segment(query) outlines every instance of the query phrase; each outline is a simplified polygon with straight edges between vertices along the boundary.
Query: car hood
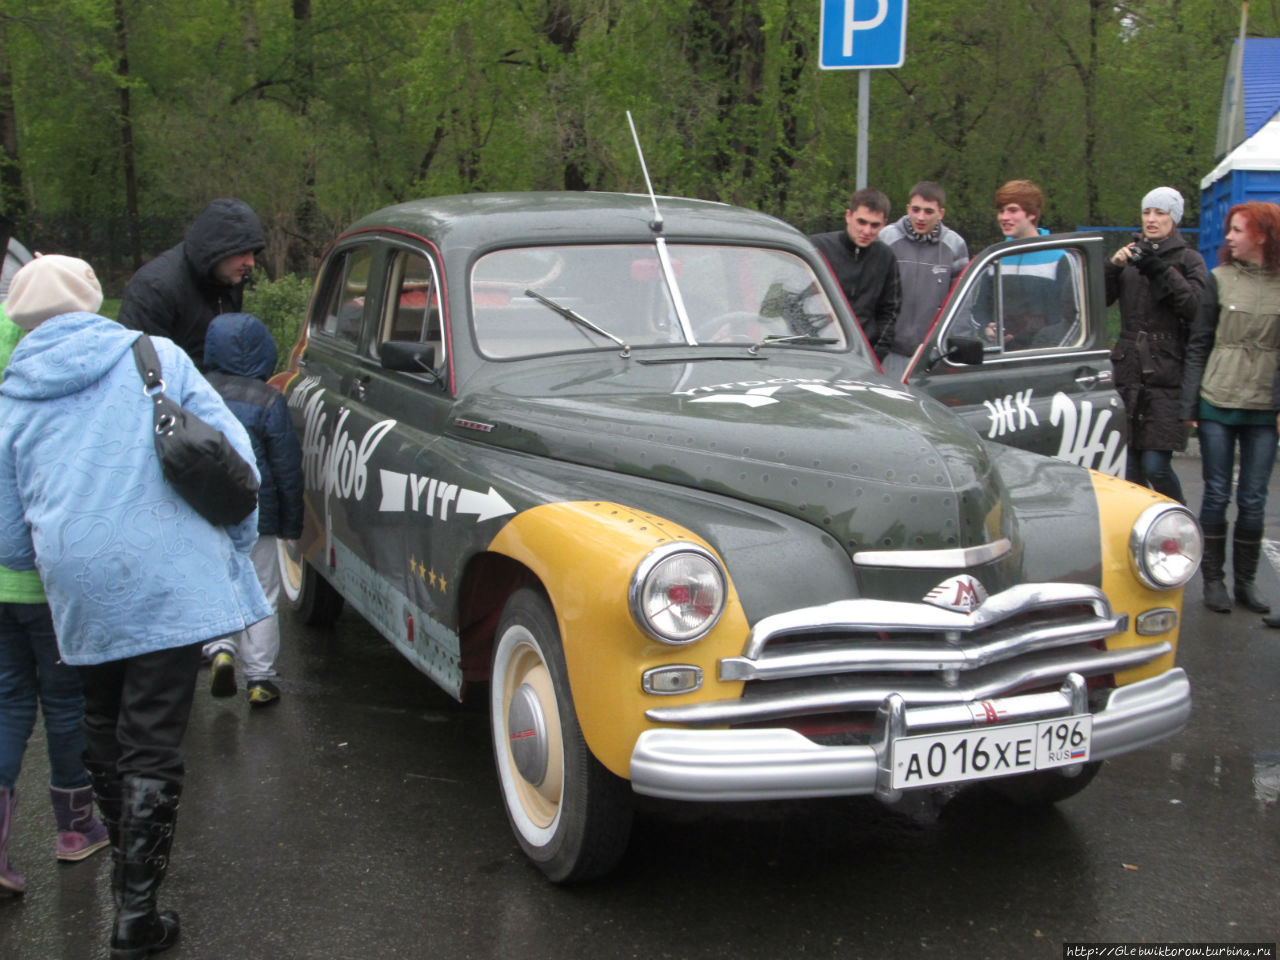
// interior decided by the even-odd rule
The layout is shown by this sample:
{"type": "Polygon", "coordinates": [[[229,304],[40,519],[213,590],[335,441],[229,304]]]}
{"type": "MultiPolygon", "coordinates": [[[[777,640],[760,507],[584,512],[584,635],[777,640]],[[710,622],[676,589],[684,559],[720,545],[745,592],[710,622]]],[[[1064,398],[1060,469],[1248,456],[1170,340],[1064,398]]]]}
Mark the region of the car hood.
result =
{"type": "Polygon", "coordinates": [[[1000,478],[978,434],[936,402],[866,369],[860,372],[845,358],[776,350],[764,357],[726,355],[725,359],[644,358],[594,355],[497,366],[493,379],[471,383],[455,408],[454,435],[541,456],[678,484],[755,503],[808,520],[837,539],[845,550],[943,549],[973,546],[1007,536],[1000,478]]]}

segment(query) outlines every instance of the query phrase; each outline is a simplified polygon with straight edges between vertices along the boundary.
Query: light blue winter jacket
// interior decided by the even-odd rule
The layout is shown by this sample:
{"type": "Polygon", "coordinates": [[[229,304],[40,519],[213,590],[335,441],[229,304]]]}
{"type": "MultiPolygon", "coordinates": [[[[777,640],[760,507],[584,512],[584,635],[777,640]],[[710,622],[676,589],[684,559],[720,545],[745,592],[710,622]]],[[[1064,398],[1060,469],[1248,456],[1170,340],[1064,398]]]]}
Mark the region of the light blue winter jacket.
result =
{"type": "MultiPolygon", "coordinates": [[[[153,444],[151,401],[145,394],[130,346],[140,333],[92,313],[69,313],[47,320],[23,338],[14,351],[0,387],[0,563],[13,569],[39,568],[52,612],[62,659],[76,665],[101,663],[232,634],[272,614],[249,557],[258,531],[256,511],[235,527],[215,528],[202,518],[164,480],[153,444]]],[[[183,352],[166,338],[153,337],[167,394],[223,432],[251,465],[255,459],[245,430],[183,352]]]]}

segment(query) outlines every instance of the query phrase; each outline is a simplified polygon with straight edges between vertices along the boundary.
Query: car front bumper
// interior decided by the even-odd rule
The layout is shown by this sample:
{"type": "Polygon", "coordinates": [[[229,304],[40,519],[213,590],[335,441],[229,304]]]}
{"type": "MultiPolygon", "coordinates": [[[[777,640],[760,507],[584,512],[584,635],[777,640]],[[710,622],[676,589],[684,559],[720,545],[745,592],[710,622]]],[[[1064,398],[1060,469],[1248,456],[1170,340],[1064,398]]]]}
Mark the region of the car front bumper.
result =
{"type": "MultiPolygon", "coordinates": [[[[894,732],[891,725],[880,723],[870,745],[823,746],[790,729],[655,729],[642,732],[632,752],[630,774],[635,793],[662,798],[698,801],[751,800],[875,794],[885,800],[894,800],[899,793],[889,788],[887,757],[894,732]]],[[[1183,669],[1176,667],[1159,676],[1111,690],[1102,706],[1094,710],[1090,760],[1102,760],[1135,750],[1177,733],[1188,723],[1191,703],[1190,686],[1183,669]]],[[[1079,711],[1079,690],[1073,706],[1071,694],[1065,693],[1035,695],[1039,709],[1047,698],[1062,696],[1060,716],[1079,711]]],[[[1031,697],[1003,700],[1006,705],[1031,702],[1031,697]]]]}

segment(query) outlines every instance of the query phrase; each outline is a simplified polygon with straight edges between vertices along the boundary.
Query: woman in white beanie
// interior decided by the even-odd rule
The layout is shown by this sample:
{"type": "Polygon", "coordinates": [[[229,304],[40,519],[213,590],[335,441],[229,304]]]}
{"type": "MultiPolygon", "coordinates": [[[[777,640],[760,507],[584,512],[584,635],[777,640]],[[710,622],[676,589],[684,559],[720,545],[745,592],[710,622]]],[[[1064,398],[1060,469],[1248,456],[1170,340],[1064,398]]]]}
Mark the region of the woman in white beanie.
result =
{"type": "MultiPolygon", "coordinates": [[[[50,794],[58,833],[55,857],[62,861],[84,860],[108,844],[108,832],[94,814],[92,786],[84,764],[84,700],[78,671],[60,660],[50,609],[37,571],[0,568],[0,890],[19,894],[25,891],[25,879],[9,860],[7,849],[17,803],[16,785],[29,739],[33,732],[38,711],[43,719],[50,772],[50,794]]],[[[68,273],[73,288],[50,293],[77,309],[97,310],[103,295],[87,264],[82,263],[86,274],[73,267],[68,273]]],[[[11,321],[0,307],[0,372],[7,366],[11,354],[24,331],[11,321]]]]}
{"type": "Polygon", "coordinates": [[[1209,275],[1201,254],[1187,245],[1177,227],[1185,210],[1182,195],[1171,187],[1156,187],[1142,198],[1141,231],[1108,261],[1105,272],[1107,304],[1119,301],[1122,329],[1112,352],[1113,371],[1128,421],[1128,448],[1127,479],[1184,503],[1182,487],[1172,464],[1172,453],[1186,449],[1188,430],[1181,414],[1181,391],[1186,344],[1209,275]]]}
{"type": "MultiPolygon", "coordinates": [[[[271,614],[249,557],[258,529],[256,510],[235,527],[212,527],[166,483],[154,448],[151,399],[144,393],[131,346],[140,334],[94,313],[102,296],[89,265],[73,258],[41,256],[15,274],[7,306],[12,321],[30,331],[15,348],[0,388],[0,563],[16,570],[38,568],[45,587],[63,662],[79,667],[85,698],[86,764],[114,850],[112,885],[117,910],[111,936],[112,959],[141,958],[170,946],[178,936],[178,915],[156,910],[156,894],[165,874],[184,777],[182,749],[203,641],[239,631],[271,614]]],[[[167,339],[153,337],[167,395],[224,433],[249,464],[254,462],[248,435],[185,354],[167,339]]]]}

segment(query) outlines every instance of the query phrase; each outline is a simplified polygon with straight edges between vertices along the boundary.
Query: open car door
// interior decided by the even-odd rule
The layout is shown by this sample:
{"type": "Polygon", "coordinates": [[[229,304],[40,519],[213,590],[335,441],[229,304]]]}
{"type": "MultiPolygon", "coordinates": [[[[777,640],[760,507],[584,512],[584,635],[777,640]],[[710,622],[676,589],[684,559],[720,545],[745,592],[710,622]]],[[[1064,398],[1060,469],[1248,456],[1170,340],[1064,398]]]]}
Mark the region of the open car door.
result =
{"type": "Polygon", "coordinates": [[[959,413],[985,438],[1124,477],[1126,446],[1124,409],[1114,385],[1107,343],[1103,235],[1082,233],[1050,235],[992,245],[971,260],[904,374],[904,382],[924,390],[959,413]]]}

